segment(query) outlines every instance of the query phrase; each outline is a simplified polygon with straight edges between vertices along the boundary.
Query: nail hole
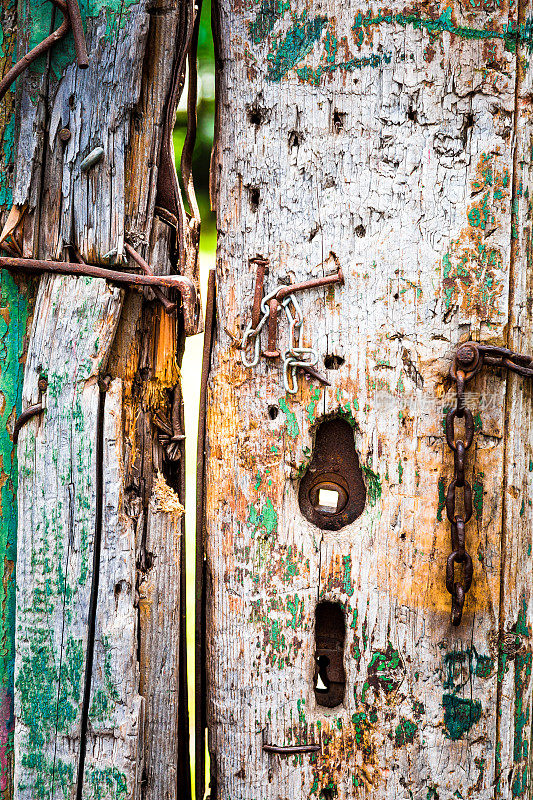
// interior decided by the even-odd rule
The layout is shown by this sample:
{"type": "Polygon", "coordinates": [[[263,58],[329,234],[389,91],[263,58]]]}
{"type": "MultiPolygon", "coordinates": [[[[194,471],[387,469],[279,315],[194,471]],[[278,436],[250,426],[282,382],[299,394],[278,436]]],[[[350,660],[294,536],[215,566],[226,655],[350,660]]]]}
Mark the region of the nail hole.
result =
{"type": "Polygon", "coordinates": [[[407,113],[408,119],[414,122],[417,122],[417,110],[412,108],[409,108],[407,113]]]}
{"type": "Polygon", "coordinates": [[[399,299],[399,293],[395,293],[393,296],[394,299],[397,300],[399,299]]]}
{"type": "Polygon", "coordinates": [[[406,538],[406,533],[401,533],[400,535],[400,539],[405,540],[406,538]]]}
{"type": "Polygon", "coordinates": [[[361,224],[355,228],[355,232],[358,237],[362,238],[366,235],[366,231],[365,227],[361,224]]]}
{"type": "Polygon", "coordinates": [[[275,405],[269,405],[268,408],[268,415],[271,420],[275,420],[277,417],[279,413],[279,407],[275,405]]]}
{"type": "Polygon", "coordinates": [[[259,188],[255,187],[251,187],[249,190],[249,194],[250,204],[253,211],[257,211],[260,200],[260,192],[259,188]]]}
{"type": "Polygon", "coordinates": [[[321,791],[320,796],[320,800],[334,800],[335,795],[333,789],[329,788],[326,788],[321,791]]]}
{"type": "Polygon", "coordinates": [[[118,599],[121,593],[125,590],[126,586],[126,582],[124,581],[119,581],[114,587],[114,596],[116,601],[118,601],[118,599]]]}
{"type": "Polygon", "coordinates": [[[345,123],[346,113],[335,110],[333,114],[333,127],[336,132],[338,132],[343,128],[345,123]]]}
{"type": "Polygon", "coordinates": [[[345,363],[345,359],[341,356],[333,354],[329,354],[325,356],[324,361],[325,368],[329,370],[337,370],[345,363]]]}
{"type": "Polygon", "coordinates": [[[69,96],[68,103],[70,108],[73,109],[75,105],[75,96],[76,95],[72,94],[69,96]]]}
{"type": "Polygon", "coordinates": [[[300,145],[301,141],[301,135],[296,131],[292,131],[289,136],[289,148],[297,147],[300,145]]]}
{"type": "Polygon", "coordinates": [[[314,687],[316,701],[318,705],[331,708],[341,705],[344,699],[346,682],[344,666],[344,647],[346,631],[345,614],[343,609],[339,604],[328,601],[322,601],[316,606],[315,619],[315,664],[314,687]]]}
{"type": "Polygon", "coordinates": [[[249,122],[257,127],[260,127],[264,120],[264,112],[258,106],[254,105],[248,108],[248,118],[249,122]]]}

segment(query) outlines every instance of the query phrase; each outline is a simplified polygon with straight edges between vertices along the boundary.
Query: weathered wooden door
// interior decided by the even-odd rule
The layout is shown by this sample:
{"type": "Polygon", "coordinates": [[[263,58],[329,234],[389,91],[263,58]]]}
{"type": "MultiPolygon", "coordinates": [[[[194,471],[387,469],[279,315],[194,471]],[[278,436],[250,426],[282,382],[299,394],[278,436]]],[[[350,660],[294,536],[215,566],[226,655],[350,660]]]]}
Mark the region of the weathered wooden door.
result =
{"type": "Polygon", "coordinates": [[[21,58],[57,28],[64,35],[24,72],[3,101],[2,222],[2,305],[4,356],[0,380],[2,403],[2,624],[0,748],[0,792],[23,800],[189,797],[183,575],[184,438],[179,366],[185,333],[192,330],[198,224],[190,173],[190,155],[194,138],[196,6],[189,2],[88,2],[81,7],[89,67],[76,61],[73,37],[63,23],[73,3],[31,3],[3,4],[5,75],[17,55],[21,58]],[[105,277],[61,275],[45,273],[53,262],[79,262],[123,272],[136,266],[131,247],[142,254],[160,276],[174,271],[188,276],[191,303],[172,309],[154,293],[123,288],[105,277]],[[190,53],[191,124],[184,152],[184,180],[192,215],[185,214],[173,163],[171,133],[190,53]],[[16,550],[16,656],[13,663],[14,566],[16,550]],[[31,259],[40,259],[43,277],[27,279],[31,259]],[[18,473],[18,536],[15,516],[18,473]],[[14,444],[18,431],[18,471],[14,444]]]}
{"type": "MultiPolygon", "coordinates": [[[[459,627],[452,626],[444,573],[452,545],[444,503],[455,460],[445,440],[444,417],[454,402],[449,370],[458,343],[471,339],[533,353],[531,289],[531,7],[523,2],[366,3],[312,0],[219,1],[217,23],[219,120],[212,178],[219,226],[217,323],[208,392],[205,530],[207,612],[206,623],[209,743],[213,793],[219,800],[265,798],[515,798],[530,797],[532,565],[532,472],[531,385],[501,369],[485,369],[467,385],[467,403],[474,415],[474,443],[467,456],[467,478],[473,489],[474,514],[466,528],[466,547],[473,560],[473,579],[459,627]],[[278,360],[262,357],[248,369],[236,344],[250,323],[259,255],[268,260],[264,294],[289,281],[303,281],[342,269],[345,283],[296,293],[303,314],[302,343],[317,352],[328,387],[299,370],[296,395],[284,389],[283,365],[290,323],[283,306],[278,319],[278,360]],[[332,453],[346,434],[346,422],[364,486],[364,511],[338,530],[324,529],[303,515],[298,498],[321,439],[330,435],[332,453]]],[[[253,361],[253,336],[243,357],[253,361]]],[[[261,351],[267,350],[266,326],[261,333],[261,351]]],[[[326,514],[331,494],[318,500],[326,514]]]]}

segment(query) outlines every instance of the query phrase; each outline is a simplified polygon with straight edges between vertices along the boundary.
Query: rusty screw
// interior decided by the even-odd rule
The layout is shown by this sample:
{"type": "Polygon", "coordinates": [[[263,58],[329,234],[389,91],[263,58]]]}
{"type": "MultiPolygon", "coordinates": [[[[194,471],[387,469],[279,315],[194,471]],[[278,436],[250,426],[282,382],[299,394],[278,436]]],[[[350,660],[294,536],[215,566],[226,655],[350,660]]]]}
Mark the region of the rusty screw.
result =
{"type": "Polygon", "coordinates": [[[68,128],[64,127],[59,131],[58,136],[61,142],[66,143],[70,140],[71,136],[71,132],[68,128]]]}

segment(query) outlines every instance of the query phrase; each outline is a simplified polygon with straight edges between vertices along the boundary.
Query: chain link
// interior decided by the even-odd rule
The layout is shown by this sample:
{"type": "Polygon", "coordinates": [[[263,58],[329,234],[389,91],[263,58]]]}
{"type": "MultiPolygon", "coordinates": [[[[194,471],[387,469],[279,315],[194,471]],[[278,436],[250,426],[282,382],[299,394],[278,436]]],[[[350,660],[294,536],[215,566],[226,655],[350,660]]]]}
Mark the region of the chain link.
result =
{"type": "MultiPolygon", "coordinates": [[[[295,295],[290,294],[280,303],[289,325],[289,339],[290,347],[284,352],[283,365],[283,378],[285,391],[294,395],[298,392],[297,380],[297,369],[315,366],[319,359],[319,353],[313,348],[307,348],[303,346],[303,339],[302,330],[304,319],[301,307],[295,295]]],[[[256,367],[260,358],[260,343],[261,333],[268,321],[269,315],[269,302],[284,285],[280,285],[262,298],[261,305],[262,316],[255,330],[250,322],[246,328],[243,336],[241,348],[241,361],[246,368],[256,367]],[[251,359],[246,356],[246,349],[253,345],[253,355],[251,359]]]]}
{"type": "Polygon", "coordinates": [[[451,543],[452,551],[448,557],[446,568],[446,587],[452,598],[452,623],[456,626],[460,624],[466,594],[471,587],[473,575],[473,560],[466,550],[465,526],[471,518],[473,513],[471,484],[465,479],[465,469],[466,455],[472,444],[474,432],[474,422],[471,410],[465,406],[464,398],[465,372],[458,369],[455,376],[457,387],[457,403],[455,408],[450,410],[446,416],[446,441],[454,456],[454,477],[448,487],[446,497],[446,507],[447,517],[451,525],[451,543]],[[464,420],[464,438],[456,438],[455,423],[458,418],[464,420]],[[462,582],[455,581],[455,564],[462,565],[462,582]],[[462,510],[458,510],[458,489],[462,494],[462,510]]]}

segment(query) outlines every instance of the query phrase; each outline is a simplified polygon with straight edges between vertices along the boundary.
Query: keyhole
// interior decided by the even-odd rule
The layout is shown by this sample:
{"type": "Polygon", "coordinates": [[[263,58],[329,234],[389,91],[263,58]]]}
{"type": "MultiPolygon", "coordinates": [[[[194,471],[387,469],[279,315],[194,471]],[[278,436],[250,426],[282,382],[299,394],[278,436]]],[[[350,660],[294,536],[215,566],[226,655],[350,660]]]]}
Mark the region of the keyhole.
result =
{"type": "Polygon", "coordinates": [[[317,656],[318,673],[314,691],[321,693],[325,693],[329,691],[330,683],[327,673],[327,669],[331,660],[326,656],[317,656]]]}
{"type": "Polygon", "coordinates": [[[337,417],[322,421],[316,432],[313,456],[306,472],[300,481],[299,492],[299,503],[301,512],[307,519],[318,527],[328,530],[338,530],[352,522],[362,514],[365,505],[366,491],[357,453],[355,449],[354,431],[346,421],[337,417]]]}
{"type": "Polygon", "coordinates": [[[344,648],[346,626],[345,621],[345,613],[340,604],[329,601],[322,601],[316,606],[315,629],[315,669],[313,685],[317,704],[324,707],[333,708],[340,705],[344,701],[345,689],[344,648]]]}

